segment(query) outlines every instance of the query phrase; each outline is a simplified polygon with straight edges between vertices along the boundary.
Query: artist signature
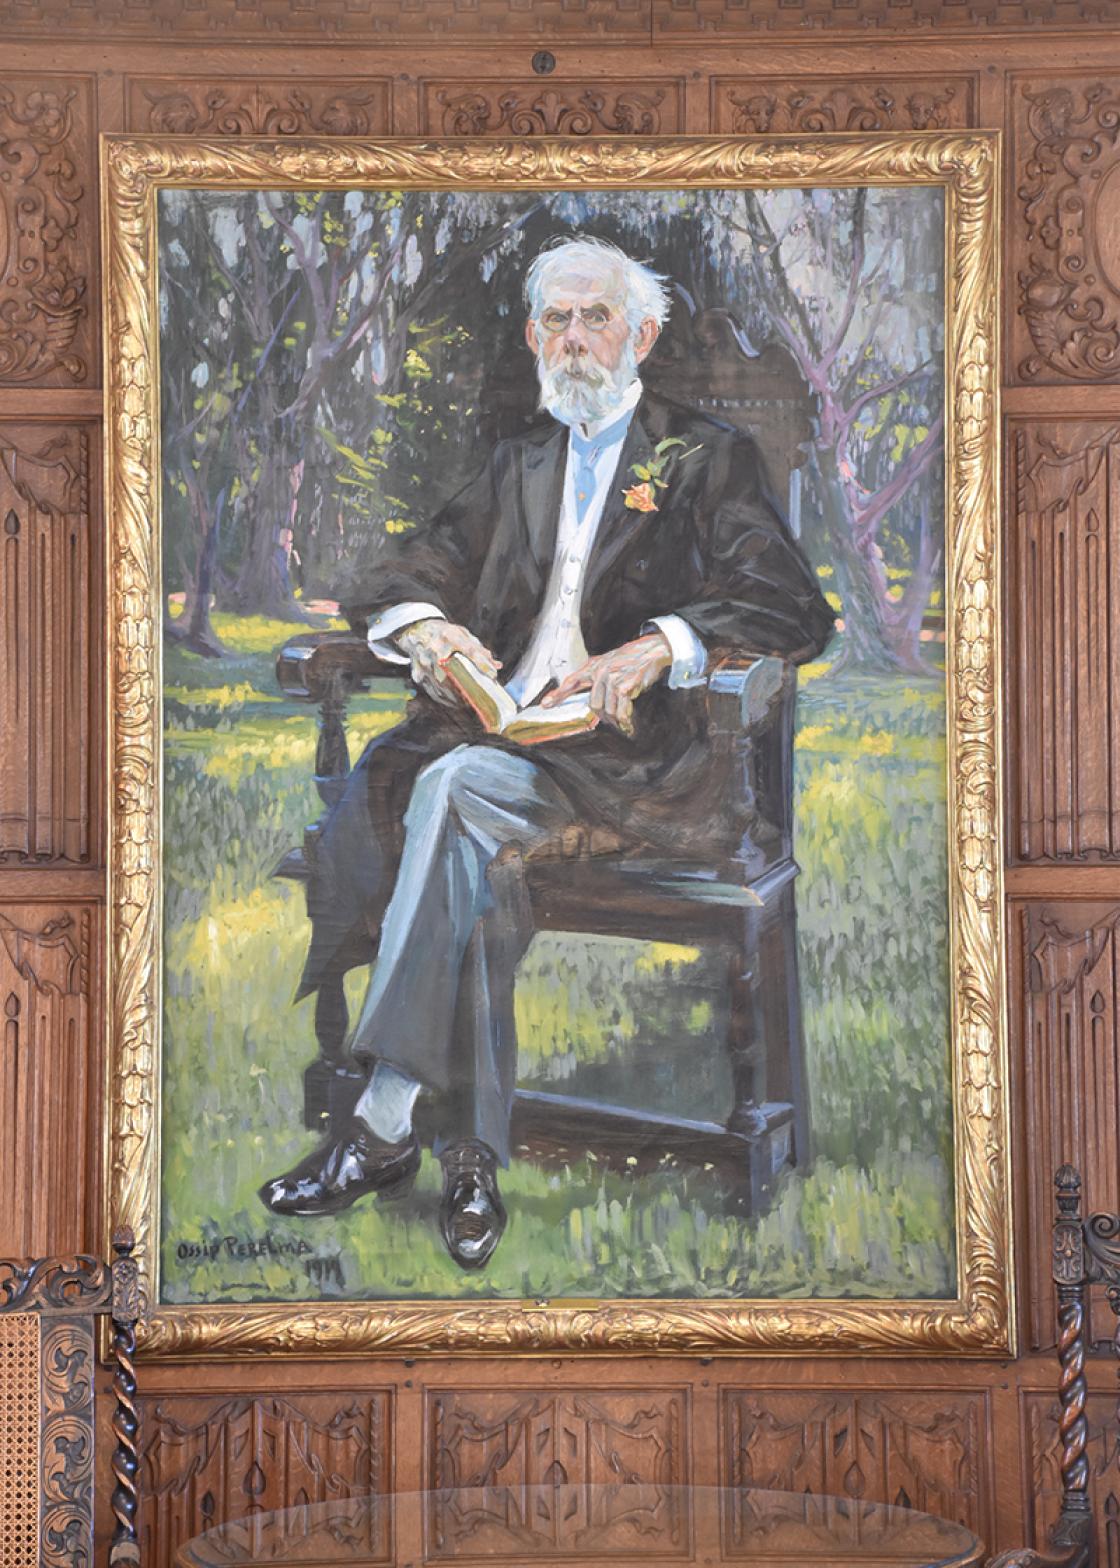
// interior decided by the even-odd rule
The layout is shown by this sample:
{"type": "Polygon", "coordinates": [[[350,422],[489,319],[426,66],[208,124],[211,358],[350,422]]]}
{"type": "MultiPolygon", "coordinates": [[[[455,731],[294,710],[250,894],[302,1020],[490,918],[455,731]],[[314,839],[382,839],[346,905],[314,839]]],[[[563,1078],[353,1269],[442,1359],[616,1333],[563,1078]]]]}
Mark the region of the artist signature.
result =
{"type": "Polygon", "coordinates": [[[340,1258],[332,1255],[323,1256],[315,1255],[312,1246],[304,1239],[278,1236],[269,1231],[259,1236],[227,1235],[205,1241],[177,1243],[176,1258],[180,1263],[195,1264],[223,1259],[245,1261],[264,1258],[293,1258],[301,1261],[306,1276],[311,1283],[321,1286],[332,1284],[344,1289],[345,1281],[340,1258]]]}

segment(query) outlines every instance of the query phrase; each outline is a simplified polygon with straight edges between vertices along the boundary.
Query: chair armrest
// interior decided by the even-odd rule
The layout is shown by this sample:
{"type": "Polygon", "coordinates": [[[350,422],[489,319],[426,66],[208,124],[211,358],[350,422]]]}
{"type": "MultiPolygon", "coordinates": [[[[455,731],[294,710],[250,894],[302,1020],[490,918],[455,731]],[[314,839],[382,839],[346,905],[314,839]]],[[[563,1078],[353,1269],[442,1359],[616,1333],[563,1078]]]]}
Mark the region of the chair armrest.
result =
{"type": "Polygon", "coordinates": [[[370,649],[364,637],[349,631],[329,631],[300,634],[289,639],[278,653],[275,666],[278,684],[289,697],[319,703],[336,693],[346,693],[356,691],[365,679],[380,676],[402,678],[408,667],[388,663],[377,658],[370,649]]]}
{"type": "Polygon", "coordinates": [[[767,721],[796,688],[796,671],[788,662],[772,656],[753,658],[738,655],[726,658],[716,665],[707,679],[707,705],[710,731],[714,735],[741,736],[767,721]]]}

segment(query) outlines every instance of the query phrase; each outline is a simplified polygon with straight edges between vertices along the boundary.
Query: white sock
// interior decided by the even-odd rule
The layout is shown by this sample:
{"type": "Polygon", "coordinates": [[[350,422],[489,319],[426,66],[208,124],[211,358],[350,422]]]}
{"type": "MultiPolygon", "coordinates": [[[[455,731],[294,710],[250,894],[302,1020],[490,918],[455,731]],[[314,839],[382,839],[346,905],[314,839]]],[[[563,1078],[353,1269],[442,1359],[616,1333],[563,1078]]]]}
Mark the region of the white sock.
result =
{"type": "Polygon", "coordinates": [[[382,1142],[397,1143],[406,1138],[412,1130],[412,1113],[414,1104],[422,1085],[390,1064],[382,1061],[378,1061],[367,1085],[355,1106],[355,1114],[382,1142]]]}

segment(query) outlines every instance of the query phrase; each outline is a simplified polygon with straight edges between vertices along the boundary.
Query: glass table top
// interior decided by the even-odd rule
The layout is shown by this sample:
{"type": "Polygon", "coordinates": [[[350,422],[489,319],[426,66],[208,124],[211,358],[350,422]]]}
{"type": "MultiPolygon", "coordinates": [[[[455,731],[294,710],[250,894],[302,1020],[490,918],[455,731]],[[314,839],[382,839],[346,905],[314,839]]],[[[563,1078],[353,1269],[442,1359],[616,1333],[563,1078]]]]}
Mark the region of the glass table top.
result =
{"type": "Polygon", "coordinates": [[[580,1568],[684,1562],[782,1568],[841,1568],[862,1563],[891,1568],[945,1568],[982,1563],[982,1542],[962,1525],[911,1509],[843,1498],[743,1488],[679,1487],[624,1483],[619,1484],[457,1488],[334,1500],[256,1514],[212,1529],[179,1546],[177,1568],[263,1563],[382,1568],[414,1568],[435,1562],[579,1564],[580,1568]]]}

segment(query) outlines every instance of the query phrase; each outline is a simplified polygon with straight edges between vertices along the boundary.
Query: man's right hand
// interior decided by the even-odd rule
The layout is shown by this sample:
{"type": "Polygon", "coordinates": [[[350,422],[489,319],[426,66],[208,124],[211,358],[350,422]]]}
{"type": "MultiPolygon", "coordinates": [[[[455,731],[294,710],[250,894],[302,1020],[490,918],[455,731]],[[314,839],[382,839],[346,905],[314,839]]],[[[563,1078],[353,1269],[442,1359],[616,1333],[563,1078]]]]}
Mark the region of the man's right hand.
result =
{"type": "Polygon", "coordinates": [[[457,691],[447,677],[444,666],[453,654],[460,653],[470,659],[480,671],[496,679],[502,665],[466,627],[442,619],[430,618],[414,623],[396,635],[396,643],[411,660],[411,676],[414,683],[438,701],[450,706],[460,701],[457,691]]]}

